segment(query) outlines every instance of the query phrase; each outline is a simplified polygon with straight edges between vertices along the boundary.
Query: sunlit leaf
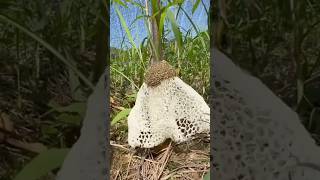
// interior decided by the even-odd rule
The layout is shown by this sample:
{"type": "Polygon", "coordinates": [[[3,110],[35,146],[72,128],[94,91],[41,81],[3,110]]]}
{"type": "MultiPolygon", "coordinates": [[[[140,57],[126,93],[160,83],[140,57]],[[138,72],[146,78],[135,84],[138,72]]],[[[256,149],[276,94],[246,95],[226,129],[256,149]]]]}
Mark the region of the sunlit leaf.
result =
{"type": "Polygon", "coordinates": [[[126,1],[131,3],[136,6],[139,7],[139,8],[144,10],[146,8],[144,6],[139,3],[136,2],[131,0],[126,0],[126,1]]]}
{"type": "Polygon", "coordinates": [[[113,125],[120,121],[121,120],[127,117],[129,114],[131,110],[132,109],[124,109],[118,113],[112,120],[111,125],[113,125]]]}
{"type": "Polygon", "coordinates": [[[134,48],[134,49],[137,53],[138,54],[141,61],[142,66],[144,67],[143,59],[142,57],[141,50],[137,48],[136,44],[135,44],[132,36],[130,31],[122,14],[119,10],[117,6],[116,5],[114,6],[121,23],[122,26],[125,31],[128,38],[131,44],[134,48]]]}
{"type": "Polygon", "coordinates": [[[181,9],[185,14],[189,21],[192,25],[194,29],[196,32],[196,34],[199,34],[200,33],[197,27],[189,15],[184,9],[182,6],[181,9]]]}
{"type": "Polygon", "coordinates": [[[129,102],[134,102],[135,101],[137,97],[137,93],[132,94],[128,95],[127,94],[127,98],[129,102]]]}
{"type": "Polygon", "coordinates": [[[156,12],[157,14],[159,10],[158,1],[158,0],[151,0],[152,8],[153,15],[155,15],[156,12]]]}
{"type": "Polygon", "coordinates": [[[137,97],[137,93],[134,93],[126,96],[129,98],[136,98],[137,97]]]}
{"type": "Polygon", "coordinates": [[[128,8],[126,4],[120,0],[113,0],[114,2],[124,7],[128,8]]]}
{"type": "Polygon", "coordinates": [[[169,20],[170,21],[171,25],[175,38],[176,41],[179,49],[180,49],[181,52],[183,47],[182,42],[182,34],[176,21],[174,15],[169,8],[168,10],[167,8],[167,13],[169,20]]]}
{"type": "Polygon", "coordinates": [[[166,10],[161,13],[161,14],[159,26],[159,32],[161,37],[162,37],[164,26],[166,15],[166,10]]]}
{"type": "Polygon", "coordinates": [[[112,70],[116,72],[122,76],[126,79],[133,84],[136,89],[140,89],[139,88],[134,82],[134,81],[124,74],[124,73],[113,67],[111,67],[111,71],[112,70]]]}
{"type": "Polygon", "coordinates": [[[135,42],[134,44],[133,38],[129,29],[124,18],[122,14],[119,10],[117,6],[115,6],[115,9],[120,20],[122,27],[125,31],[128,38],[130,42],[133,47],[136,47],[135,42]]]}
{"type": "Polygon", "coordinates": [[[179,5],[183,4],[185,0],[173,0],[174,5],[175,4],[179,4],[179,5]]]}
{"type": "Polygon", "coordinates": [[[197,9],[201,0],[196,0],[196,1],[192,8],[192,14],[194,14],[194,13],[197,9]]]}

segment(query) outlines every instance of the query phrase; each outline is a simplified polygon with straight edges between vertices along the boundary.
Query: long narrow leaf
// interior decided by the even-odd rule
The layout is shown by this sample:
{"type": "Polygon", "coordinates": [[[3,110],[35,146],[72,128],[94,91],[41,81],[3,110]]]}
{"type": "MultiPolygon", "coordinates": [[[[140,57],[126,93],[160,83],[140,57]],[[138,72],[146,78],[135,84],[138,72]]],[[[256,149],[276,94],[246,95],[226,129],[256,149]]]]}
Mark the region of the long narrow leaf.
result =
{"type": "Polygon", "coordinates": [[[138,3],[131,0],[127,0],[125,1],[129,2],[143,10],[146,8],[142,5],[138,3]]]}
{"type": "Polygon", "coordinates": [[[62,164],[65,158],[65,157],[69,151],[69,149],[65,148],[67,149],[50,149],[40,154],[28,163],[19,173],[14,179],[15,180],[36,180],[50,172],[55,169],[59,168],[62,164]]]}
{"type": "Polygon", "coordinates": [[[94,86],[81,72],[74,66],[60,53],[46,41],[42,39],[34,33],[24,27],[13,20],[1,14],[0,15],[0,19],[14,26],[29,36],[33,39],[37,41],[48,50],[52,53],[60,60],[76,73],[86,84],[89,87],[93,89],[94,89],[94,86]]]}
{"type": "Polygon", "coordinates": [[[130,31],[122,14],[119,10],[117,6],[118,5],[115,5],[115,9],[117,13],[120,20],[122,26],[125,31],[128,38],[130,42],[130,43],[134,49],[138,54],[141,61],[141,63],[144,69],[145,69],[145,67],[142,56],[141,50],[137,48],[136,44],[134,43],[133,38],[130,31]]]}
{"type": "Polygon", "coordinates": [[[158,0],[151,0],[152,8],[152,13],[154,16],[157,12],[158,15],[159,11],[158,0]]]}
{"type": "Polygon", "coordinates": [[[191,18],[188,14],[184,9],[182,6],[181,9],[185,14],[188,19],[192,25],[196,32],[196,34],[199,34],[199,31],[197,27],[191,18]]]}
{"type": "Polygon", "coordinates": [[[124,7],[128,8],[126,4],[120,0],[114,0],[112,1],[124,7]]]}
{"type": "Polygon", "coordinates": [[[180,4],[179,5],[183,4],[185,0],[176,0],[172,1],[176,4],[180,4]]]}
{"type": "Polygon", "coordinates": [[[198,7],[201,0],[196,0],[196,2],[193,7],[192,10],[192,14],[194,14],[194,13],[198,7]]]}
{"type": "Polygon", "coordinates": [[[121,75],[135,86],[136,89],[139,89],[139,87],[133,82],[134,81],[129,78],[124,74],[120,71],[115,68],[111,67],[111,70],[113,70],[121,75]]]}
{"type": "Polygon", "coordinates": [[[124,109],[118,113],[113,119],[111,123],[111,125],[114,125],[115,124],[124,118],[128,116],[131,110],[132,109],[124,109]]]}
{"type": "Polygon", "coordinates": [[[136,46],[133,40],[133,38],[129,29],[124,18],[122,14],[119,10],[117,6],[115,4],[115,9],[117,13],[120,20],[122,26],[125,31],[128,38],[131,44],[135,49],[136,47],[136,46]]]}
{"type": "Polygon", "coordinates": [[[203,6],[203,8],[204,8],[207,15],[209,18],[209,13],[207,8],[203,1],[204,0],[201,0],[201,2],[203,6]]]}
{"type": "Polygon", "coordinates": [[[148,18],[148,16],[146,15],[140,15],[138,16],[134,19],[130,25],[135,24],[133,23],[137,23],[135,22],[143,18],[148,18]]]}
{"type": "Polygon", "coordinates": [[[166,16],[166,8],[162,13],[160,18],[159,29],[160,36],[162,37],[163,34],[164,24],[166,16]]]}
{"type": "Polygon", "coordinates": [[[181,53],[182,51],[183,46],[182,43],[182,34],[176,22],[174,15],[169,8],[168,10],[167,8],[167,13],[169,20],[171,24],[172,29],[177,43],[178,47],[180,50],[181,53]]]}
{"type": "Polygon", "coordinates": [[[159,14],[160,12],[167,11],[165,10],[171,7],[176,5],[180,5],[182,3],[178,2],[169,2],[167,6],[161,7],[161,10],[159,10],[153,13],[151,17],[152,18],[153,18],[159,14]]]}

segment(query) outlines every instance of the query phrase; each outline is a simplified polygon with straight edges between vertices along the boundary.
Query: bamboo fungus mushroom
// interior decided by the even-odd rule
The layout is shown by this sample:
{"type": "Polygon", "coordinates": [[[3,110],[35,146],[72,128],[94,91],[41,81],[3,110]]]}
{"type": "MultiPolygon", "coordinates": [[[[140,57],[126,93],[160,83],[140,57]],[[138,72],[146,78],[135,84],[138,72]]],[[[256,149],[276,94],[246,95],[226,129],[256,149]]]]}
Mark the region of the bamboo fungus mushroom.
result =
{"type": "Polygon", "coordinates": [[[202,97],[192,88],[175,75],[174,69],[165,61],[160,61],[162,62],[152,65],[146,74],[145,82],[140,89],[137,95],[136,103],[128,117],[128,141],[130,146],[135,147],[151,148],[160,144],[169,138],[177,142],[182,142],[190,139],[198,133],[208,133],[210,129],[210,109],[202,97]]]}
{"type": "Polygon", "coordinates": [[[217,49],[212,48],[211,54],[215,56],[214,73],[215,88],[213,100],[213,119],[214,124],[213,131],[211,138],[213,143],[211,153],[213,156],[212,166],[214,171],[210,176],[214,179],[224,180],[235,179],[278,180],[320,180],[320,149],[307,131],[303,126],[297,114],[268,89],[260,80],[247,74],[234,64],[230,59],[217,49]]]}
{"type": "MultiPolygon", "coordinates": [[[[146,74],[145,81],[138,92],[136,102],[128,117],[128,141],[130,146],[135,147],[151,148],[157,146],[169,138],[177,142],[182,142],[191,139],[195,134],[204,132],[209,133],[210,127],[210,109],[202,97],[190,86],[177,77],[174,68],[164,60],[160,62],[159,61],[162,57],[162,51],[161,34],[159,34],[159,30],[160,12],[155,17],[151,19],[151,26],[153,45],[153,56],[150,68],[146,74]]],[[[153,2],[152,7],[153,14],[156,14],[161,8],[160,0],[153,2]]],[[[146,8],[148,11],[148,1],[146,0],[146,8]]]]}

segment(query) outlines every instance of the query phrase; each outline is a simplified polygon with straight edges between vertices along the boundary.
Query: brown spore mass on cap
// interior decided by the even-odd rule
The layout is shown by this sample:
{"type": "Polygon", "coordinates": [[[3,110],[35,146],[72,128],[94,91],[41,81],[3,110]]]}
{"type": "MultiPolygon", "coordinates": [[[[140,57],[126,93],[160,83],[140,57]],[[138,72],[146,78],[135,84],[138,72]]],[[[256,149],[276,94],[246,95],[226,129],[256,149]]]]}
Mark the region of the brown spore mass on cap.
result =
{"type": "Polygon", "coordinates": [[[145,76],[145,83],[149,86],[155,87],[161,83],[161,81],[171,78],[175,77],[176,75],[175,69],[167,62],[164,59],[163,61],[153,64],[148,70],[145,76]]]}

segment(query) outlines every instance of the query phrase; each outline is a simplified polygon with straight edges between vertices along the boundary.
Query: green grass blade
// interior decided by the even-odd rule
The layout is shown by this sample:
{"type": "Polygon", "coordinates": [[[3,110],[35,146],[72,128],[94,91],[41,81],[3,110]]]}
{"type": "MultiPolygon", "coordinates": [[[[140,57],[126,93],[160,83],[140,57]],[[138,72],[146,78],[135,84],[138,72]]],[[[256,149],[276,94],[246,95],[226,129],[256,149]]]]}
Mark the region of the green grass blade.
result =
{"type": "Polygon", "coordinates": [[[159,11],[158,0],[151,0],[152,9],[152,13],[154,16],[157,12],[158,15],[159,11]]]}
{"type": "Polygon", "coordinates": [[[169,2],[167,6],[161,7],[161,10],[159,10],[153,13],[151,17],[150,15],[151,18],[155,18],[155,16],[156,16],[161,12],[167,11],[165,10],[171,7],[176,5],[180,5],[182,3],[178,1],[176,2],[169,2]]]}
{"type": "Polygon", "coordinates": [[[120,71],[115,68],[111,67],[110,66],[111,70],[113,70],[121,75],[135,86],[136,89],[139,89],[139,87],[133,82],[134,81],[129,78],[124,74],[120,71]]]}
{"type": "Polygon", "coordinates": [[[131,0],[127,0],[125,1],[129,2],[143,10],[146,8],[142,5],[138,3],[131,0]]]}
{"type": "Polygon", "coordinates": [[[201,0],[196,0],[196,2],[193,7],[192,10],[192,14],[194,14],[194,13],[198,7],[200,3],[201,0]]]}
{"type": "Polygon", "coordinates": [[[209,18],[209,13],[207,8],[203,1],[204,0],[201,0],[201,2],[203,6],[203,8],[204,8],[207,15],[209,18]]]}
{"type": "Polygon", "coordinates": [[[184,0],[174,0],[173,2],[176,4],[182,4],[186,1],[184,0]]]}
{"type": "Polygon", "coordinates": [[[141,50],[137,48],[136,44],[134,43],[133,38],[130,31],[122,14],[119,10],[117,6],[115,4],[115,9],[119,18],[121,24],[123,29],[124,29],[132,47],[135,49],[138,54],[141,61],[141,63],[145,70],[145,66],[144,64],[142,55],[141,50]]]}
{"type": "Polygon", "coordinates": [[[132,109],[124,109],[121,111],[112,119],[111,124],[112,125],[116,124],[118,122],[124,118],[126,118],[129,114],[131,110],[132,109]]]}
{"type": "Polygon", "coordinates": [[[188,14],[184,9],[184,7],[183,9],[181,5],[181,9],[185,14],[188,20],[189,20],[196,32],[196,34],[199,34],[199,31],[197,27],[194,22],[193,22],[191,18],[188,14]]]}
{"type": "Polygon", "coordinates": [[[173,13],[172,13],[170,9],[167,9],[167,13],[169,20],[171,24],[172,29],[177,43],[179,49],[182,53],[183,44],[182,43],[182,34],[178,26],[173,13]]]}
{"type": "Polygon", "coordinates": [[[30,161],[19,173],[14,179],[15,180],[36,180],[50,172],[55,169],[59,168],[62,164],[69,150],[68,148],[64,149],[50,149],[46,151],[43,152],[30,161]]]}
{"type": "Polygon", "coordinates": [[[44,40],[42,39],[34,33],[24,27],[18,23],[11,19],[1,14],[0,15],[0,19],[12,25],[29,36],[33,39],[37,41],[48,50],[53,54],[60,60],[65,64],[81,78],[86,84],[86,85],[92,89],[94,89],[94,86],[89,79],[88,79],[73,65],[60,53],[57,50],[44,40]]]}
{"type": "Polygon", "coordinates": [[[140,15],[138,16],[132,21],[131,25],[135,23],[137,22],[135,21],[139,21],[137,20],[144,18],[148,18],[148,16],[144,15],[140,15]]]}
{"type": "Polygon", "coordinates": [[[119,10],[117,6],[115,4],[115,9],[117,13],[123,29],[124,29],[129,40],[132,46],[136,49],[136,46],[133,40],[133,38],[129,29],[124,18],[122,14],[119,10]]]}
{"type": "Polygon", "coordinates": [[[128,8],[126,4],[120,0],[114,0],[112,1],[124,7],[128,8]]]}
{"type": "Polygon", "coordinates": [[[166,15],[166,8],[162,13],[160,18],[159,29],[160,36],[162,37],[163,33],[164,26],[166,15]]]}
{"type": "Polygon", "coordinates": [[[203,48],[207,48],[206,42],[208,42],[210,38],[207,32],[201,32],[193,39],[195,40],[199,39],[203,48]]]}

